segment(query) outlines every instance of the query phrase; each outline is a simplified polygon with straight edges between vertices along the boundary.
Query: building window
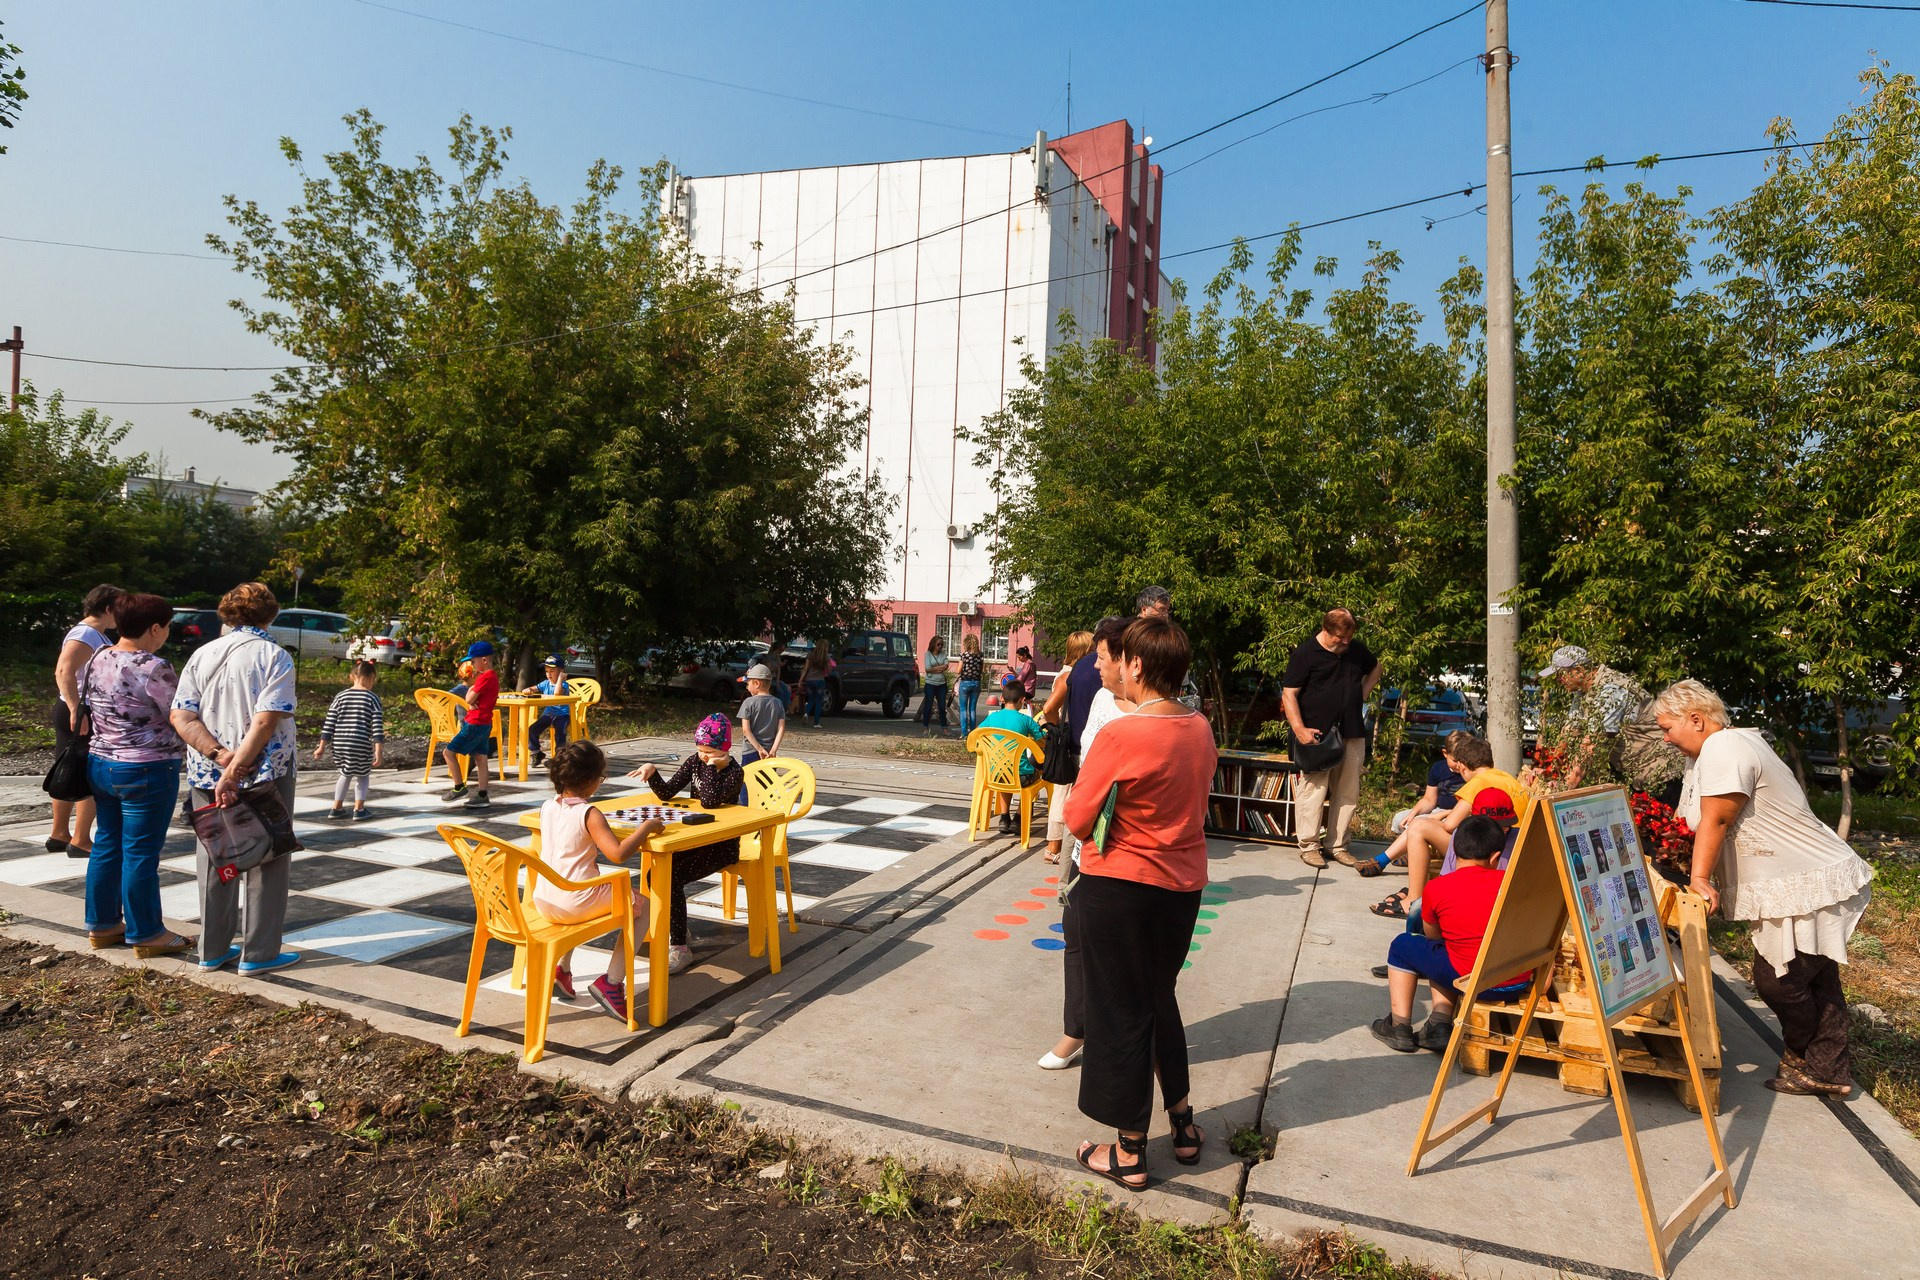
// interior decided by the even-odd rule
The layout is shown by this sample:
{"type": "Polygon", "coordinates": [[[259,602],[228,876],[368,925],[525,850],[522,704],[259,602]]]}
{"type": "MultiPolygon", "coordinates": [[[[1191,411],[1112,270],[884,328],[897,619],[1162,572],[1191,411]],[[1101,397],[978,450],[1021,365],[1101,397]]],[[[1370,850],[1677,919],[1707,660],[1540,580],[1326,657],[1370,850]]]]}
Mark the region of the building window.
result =
{"type": "Polygon", "coordinates": [[[912,649],[917,653],[918,647],[917,625],[918,619],[917,615],[901,615],[895,614],[889,625],[892,630],[904,633],[909,637],[912,649]]]}
{"type": "Polygon", "coordinates": [[[949,655],[960,654],[965,622],[960,615],[937,615],[935,633],[944,643],[944,652],[949,655]]]}
{"type": "Polygon", "coordinates": [[[1010,618],[1002,617],[985,619],[983,634],[983,655],[989,662],[1004,663],[1008,660],[1012,623],[1010,618]]]}

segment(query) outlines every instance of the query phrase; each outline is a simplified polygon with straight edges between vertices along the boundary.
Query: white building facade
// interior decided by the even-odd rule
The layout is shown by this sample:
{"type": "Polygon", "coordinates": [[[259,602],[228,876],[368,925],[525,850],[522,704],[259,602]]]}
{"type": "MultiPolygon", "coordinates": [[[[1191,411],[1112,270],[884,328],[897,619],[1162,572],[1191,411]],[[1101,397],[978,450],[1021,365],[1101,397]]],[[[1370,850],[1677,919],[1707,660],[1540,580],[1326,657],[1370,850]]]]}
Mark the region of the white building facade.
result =
{"type": "Polygon", "coordinates": [[[893,554],[880,611],[923,646],[936,633],[955,651],[964,632],[980,632],[991,658],[1027,641],[1004,622],[1011,611],[992,584],[989,538],[975,531],[992,509],[991,464],[976,461],[977,444],[959,436],[1005,406],[1010,391],[1022,385],[1022,355],[1044,359],[1063,342],[1108,335],[1153,356],[1145,316],[1162,301],[1159,249],[1160,173],[1123,120],[1015,152],[720,176],[673,178],[665,203],[697,252],[740,273],[739,284],[778,298],[791,290],[796,321],[852,348],[868,406],[867,438],[858,465],[880,476],[899,500],[888,540],[893,554]],[[1071,337],[1060,322],[1063,313],[1074,320],[1071,337]]]}

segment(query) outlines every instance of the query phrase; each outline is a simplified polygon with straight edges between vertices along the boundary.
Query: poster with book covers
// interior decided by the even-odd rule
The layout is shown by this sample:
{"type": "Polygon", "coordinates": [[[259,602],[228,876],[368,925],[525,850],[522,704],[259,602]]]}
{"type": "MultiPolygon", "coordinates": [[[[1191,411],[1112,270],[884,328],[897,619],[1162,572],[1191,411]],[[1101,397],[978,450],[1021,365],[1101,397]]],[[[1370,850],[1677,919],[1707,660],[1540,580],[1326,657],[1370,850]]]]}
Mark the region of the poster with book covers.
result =
{"type": "Polygon", "coordinates": [[[1603,1016],[1609,1020],[1647,1001],[1675,979],[1666,935],[1658,919],[1656,901],[1624,789],[1547,801],[1579,908],[1572,917],[1585,943],[1603,1016]]]}

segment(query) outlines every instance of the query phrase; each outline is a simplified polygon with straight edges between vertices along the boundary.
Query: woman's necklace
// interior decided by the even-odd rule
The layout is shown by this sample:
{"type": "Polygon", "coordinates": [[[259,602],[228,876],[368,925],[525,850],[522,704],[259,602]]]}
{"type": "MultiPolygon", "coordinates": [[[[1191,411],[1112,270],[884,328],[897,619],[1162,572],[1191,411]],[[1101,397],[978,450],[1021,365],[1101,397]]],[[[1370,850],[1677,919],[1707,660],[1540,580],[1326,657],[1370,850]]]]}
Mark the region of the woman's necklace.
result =
{"type": "Polygon", "coordinates": [[[1157,697],[1137,703],[1134,708],[1134,713],[1138,713],[1150,706],[1160,703],[1166,703],[1172,700],[1166,697],[1157,697]]]}

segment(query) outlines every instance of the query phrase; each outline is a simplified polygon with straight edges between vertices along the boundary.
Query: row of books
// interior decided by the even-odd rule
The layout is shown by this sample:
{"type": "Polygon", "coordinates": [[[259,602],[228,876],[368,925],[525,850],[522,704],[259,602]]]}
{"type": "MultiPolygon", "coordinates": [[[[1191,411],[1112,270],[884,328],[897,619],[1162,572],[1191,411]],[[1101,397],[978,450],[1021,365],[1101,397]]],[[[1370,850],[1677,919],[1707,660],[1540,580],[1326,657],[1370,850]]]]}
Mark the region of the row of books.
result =
{"type": "Polygon", "coordinates": [[[1241,795],[1251,799],[1278,800],[1286,798],[1286,773],[1275,770],[1247,770],[1243,780],[1239,766],[1223,765],[1217,768],[1212,790],[1217,794],[1241,795]]]}
{"type": "Polygon", "coordinates": [[[1243,829],[1254,834],[1276,839],[1289,838],[1289,833],[1281,814],[1252,809],[1246,809],[1242,811],[1243,829]]]}

